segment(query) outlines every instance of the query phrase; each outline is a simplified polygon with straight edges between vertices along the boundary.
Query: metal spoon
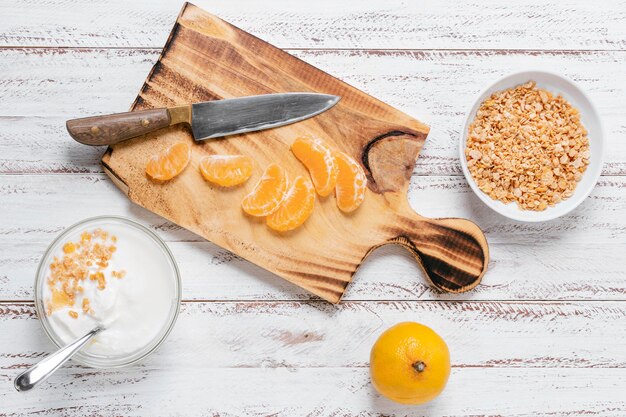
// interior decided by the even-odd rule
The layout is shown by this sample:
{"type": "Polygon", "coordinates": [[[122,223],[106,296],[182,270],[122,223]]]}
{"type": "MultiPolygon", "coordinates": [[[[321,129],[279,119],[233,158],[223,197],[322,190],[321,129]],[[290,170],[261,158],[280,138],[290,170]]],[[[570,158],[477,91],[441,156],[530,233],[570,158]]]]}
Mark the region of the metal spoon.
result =
{"type": "Polygon", "coordinates": [[[76,353],[94,336],[104,328],[98,326],[74,342],[60,349],[56,352],[49,355],[38,363],[33,366],[22,373],[15,378],[14,383],[15,388],[19,391],[27,391],[31,389],[39,383],[45,380],[76,353]]]}

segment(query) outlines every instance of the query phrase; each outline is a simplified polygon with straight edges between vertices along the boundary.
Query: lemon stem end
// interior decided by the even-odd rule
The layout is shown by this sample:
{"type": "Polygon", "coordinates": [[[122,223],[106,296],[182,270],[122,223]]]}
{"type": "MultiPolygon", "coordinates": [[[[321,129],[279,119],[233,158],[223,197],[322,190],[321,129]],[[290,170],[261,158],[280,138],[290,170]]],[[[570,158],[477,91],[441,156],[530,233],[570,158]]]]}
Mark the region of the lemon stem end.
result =
{"type": "Polygon", "coordinates": [[[425,363],[421,361],[418,361],[414,363],[413,362],[412,367],[419,373],[420,373],[424,371],[426,367],[426,365],[425,363]]]}

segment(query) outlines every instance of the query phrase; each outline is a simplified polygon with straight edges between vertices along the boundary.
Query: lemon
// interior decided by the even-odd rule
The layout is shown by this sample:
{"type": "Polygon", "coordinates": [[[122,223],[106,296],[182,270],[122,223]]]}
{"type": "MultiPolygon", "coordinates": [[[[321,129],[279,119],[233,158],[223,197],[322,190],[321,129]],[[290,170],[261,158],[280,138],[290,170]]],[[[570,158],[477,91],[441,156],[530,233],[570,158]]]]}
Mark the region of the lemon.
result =
{"type": "Polygon", "coordinates": [[[381,335],[372,347],[370,361],[371,380],[376,390],[384,396],[394,401],[405,404],[422,404],[432,400],[440,394],[446,385],[450,372],[450,359],[448,347],[442,338],[430,328],[421,324],[413,322],[404,322],[391,327],[381,335]]]}

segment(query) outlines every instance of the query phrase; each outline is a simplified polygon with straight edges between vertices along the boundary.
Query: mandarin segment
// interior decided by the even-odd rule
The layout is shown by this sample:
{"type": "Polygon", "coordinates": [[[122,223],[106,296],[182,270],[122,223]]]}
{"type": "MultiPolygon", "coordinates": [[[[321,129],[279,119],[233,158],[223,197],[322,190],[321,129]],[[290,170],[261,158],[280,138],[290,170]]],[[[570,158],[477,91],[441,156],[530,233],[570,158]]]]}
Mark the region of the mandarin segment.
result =
{"type": "Polygon", "coordinates": [[[186,167],[190,161],[191,153],[190,147],[185,143],[180,142],[171,146],[163,152],[152,157],[148,162],[146,169],[146,173],[152,178],[156,180],[163,181],[169,180],[180,174],[186,167]]]}
{"type": "Polygon", "coordinates": [[[282,202],[287,191],[287,175],[284,168],[276,164],[270,164],[266,169],[263,175],[249,194],[242,201],[242,209],[251,216],[266,216],[275,211],[282,202]]]}
{"type": "Polygon", "coordinates": [[[338,169],[337,183],[335,188],[337,205],[340,210],[347,213],[351,212],[357,209],[364,201],[367,183],[367,179],[365,173],[360,165],[350,156],[342,152],[335,153],[335,159],[338,169]]]}
{"type": "Polygon", "coordinates": [[[315,200],[315,190],[310,180],[300,176],[295,179],[293,184],[288,191],[282,203],[277,210],[267,217],[266,222],[271,229],[278,231],[287,231],[295,229],[303,224],[313,212],[315,200]]]}
{"type": "Polygon", "coordinates": [[[239,155],[211,155],[202,159],[199,165],[199,169],[204,179],[208,181],[224,187],[232,187],[244,183],[252,174],[254,164],[253,160],[249,156],[239,155]]]}
{"type": "Polygon", "coordinates": [[[332,151],[324,141],[307,137],[300,137],[295,140],[291,147],[292,152],[301,163],[306,167],[309,172],[317,193],[321,196],[328,196],[333,190],[336,183],[338,171],[332,151]]]}

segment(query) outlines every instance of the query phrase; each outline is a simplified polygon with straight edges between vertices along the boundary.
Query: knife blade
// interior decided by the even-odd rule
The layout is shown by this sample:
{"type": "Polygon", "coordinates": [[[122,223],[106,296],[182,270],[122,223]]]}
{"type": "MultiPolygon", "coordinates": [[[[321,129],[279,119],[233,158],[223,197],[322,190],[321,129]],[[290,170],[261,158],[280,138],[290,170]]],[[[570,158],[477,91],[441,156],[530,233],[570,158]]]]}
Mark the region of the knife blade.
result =
{"type": "Polygon", "coordinates": [[[332,108],[341,98],[337,96],[315,93],[280,93],[211,101],[168,108],[154,109],[69,120],[65,124],[71,137],[81,143],[89,145],[111,145],[169,126],[180,124],[190,124],[193,137],[197,141],[283,126],[310,118],[332,108]]]}
{"type": "Polygon", "coordinates": [[[309,93],[281,93],[198,103],[192,105],[191,129],[195,140],[203,140],[237,134],[283,126],[310,118],[327,110],[335,105],[339,101],[339,97],[330,95],[309,93]]]}

